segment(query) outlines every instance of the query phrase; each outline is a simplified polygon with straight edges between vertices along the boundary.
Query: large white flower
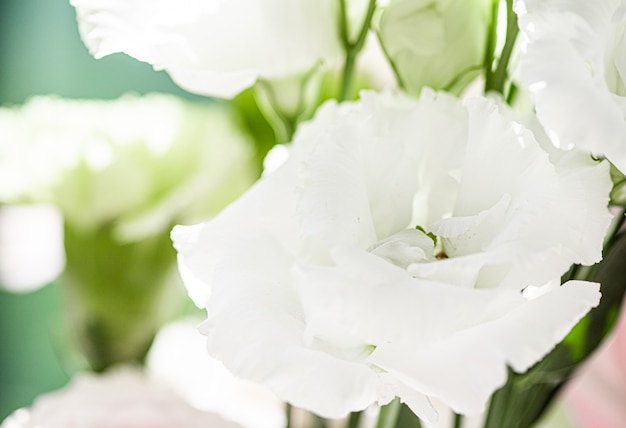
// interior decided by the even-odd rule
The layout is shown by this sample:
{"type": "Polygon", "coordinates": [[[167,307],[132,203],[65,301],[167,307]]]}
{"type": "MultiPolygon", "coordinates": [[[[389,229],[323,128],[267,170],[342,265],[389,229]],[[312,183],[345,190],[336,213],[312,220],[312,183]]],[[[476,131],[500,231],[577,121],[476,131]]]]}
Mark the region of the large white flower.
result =
{"type": "Polygon", "coordinates": [[[18,410],[1,424],[1,428],[168,428],[176,427],[197,428],[238,428],[237,424],[223,420],[217,415],[194,409],[178,396],[164,386],[145,379],[141,373],[133,369],[123,368],[104,375],[78,374],[66,388],[38,397],[31,408],[18,410]]]}
{"type": "Polygon", "coordinates": [[[151,64],[157,69],[165,69],[177,84],[189,91],[207,95],[230,98],[253,84],[257,78],[274,79],[306,72],[320,62],[341,59],[342,49],[338,33],[338,3],[334,0],[187,0],[183,1],[167,0],[70,0],[76,9],[81,36],[93,55],[98,58],[117,52],[123,52],[137,59],[151,64]]]}
{"type": "Polygon", "coordinates": [[[521,78],[528,86],[534,98],[537,114],[552,140],[559,147],[567,149],[575,146],[609,158],[622,172],[626,172],[626,47],[625,43],[626,15],[626,2],[622,0],[521,0],[516,3],[522,38],[521,78]]]}
{"type": "Polygon", "coordinates": [[[194,300],[207,307],[208,318],[201,330],[207,335],[209,351],[239,376],[264,383],[281,398],[327,417],[338,417],[376,402],[385,403],[397,395],[425,420],[437,417],[427,397],[437,397],[459,413],[481,412],[491,393],[505,382],[507,365],[521,373],[544,356],[599,299],[597,284],[581,282],[543,286],[564,273],[571,263],[593,264],[601,258],[601,242],[611,216],[606,209],[610,184],[607,165],[577,152],[548,156],[529,131],[501,116],[495,103],[480,98],[463,105],[452,97],[425,90],[418,101],[398,95],[365,93],[359,103],[325,104],[311,123],[302,126],[294,141],[288,161],[273,174],[269,174],[210,223],[173,230],[181,271],[194,300]],[[529,286],[542,287],[539,298],[521,292],[529,286]]]}

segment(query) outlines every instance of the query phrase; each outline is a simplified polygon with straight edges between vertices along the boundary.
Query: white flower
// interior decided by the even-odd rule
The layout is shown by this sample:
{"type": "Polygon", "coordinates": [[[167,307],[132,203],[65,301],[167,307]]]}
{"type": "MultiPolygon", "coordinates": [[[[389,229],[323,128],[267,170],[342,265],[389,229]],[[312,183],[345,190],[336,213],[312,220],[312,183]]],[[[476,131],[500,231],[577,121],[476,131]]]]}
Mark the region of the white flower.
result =
{"type": "Polygon", "coordinates": [[[131,241],[161,233],[175,222],[187,222],[215,214],[247,188],[255,179],[252,142],[238,127],[235,116],[222,106],[188,103],[171,96],[151,95],[143,97],[127,96],[115,101],[94,101],[66,100],[50,97],[36,97],[21,107],[0,109],[0,201],[9,203],[22,202],[41,202],[52,203],[59,207],[66,221],[81,230],[91,230],[114,221],[116,237],[124,241],[131,241]]]}
{"type": "Polygon", "coordinates": [[[626,46],[624,42],[626,23],[626,2],[617,0],[521,0],[515,3],[521,31],[522,52],[520,76],[533,94],[538,117],[556,146],[566,149],[575,147],[590,151],[597,155],[604,155],[622,171],[626,171],[626,46]]]}
{"type": "Polygon", "coordinates": [[[597,284],[577,282],[544,286],[565,272],[572,263],[592,264],[600,259],[603,236],[610,220],[607,205],[610,186],[607,163],[597,163],[575,151],[551,160],[528,131],[502,116],[494,103],[484,99],[470,100],[465,106],[452,97],[425,89],[418,101],[396,95],[363,93],[360,103],[325,104],[311,123],[302,126],[294,141],[289,160],[273,174],[269,174],[209,224],[174,229],[173,236],[179,255],[179,267],[192,297],[207,308],[208,318],[201,330],[207,335],[209,352],[239,376],[261,382],[285,400],[326,417],[339,417],[377,402],[384,404],[397,395],[419,416],[430,421],[437,417],[427,397],[438,398],[459,413],[479,413],[493,391],[505,382],[507,365],[522,373],[546,354],[599,299],[597,284]],[[520,292],[529,286],[542,287],[536,299],[520,292]],[[437,235],[436,243],[420,229],[437,235]]]}
{"type": "Polygon", "coordinates": [[[283,403],[264,387],[244,379],[236,378],[218,361],[210,357],[206,352],[205,340],[196,332],[200,320],[196,318],[173,322],[161,328],[154,341],[147,359],[147,372],[153,377],[167,383],[180,395],[196,408],[216,413],[249,428],[281,428],[285,426],[285,415],[283,403]]]}
{"type": "Polygon", "coordinates": [[[137,59],[151,64],[157,69],[165,69],[177,84],[190,91],[206,95],[230,98],[253,84],[257,78],[268,79],[281,78],[306,72],[322,61],[333,62],[342,58],[342,48],[338,33],[338,6],[336,0],[187,0],[183,1],[163,0],[70,0],[76,9],[81,36],[93,55],[98,58],[117,52],[123,52],[137,59]]]}
{"type": "Polygon", "coordinates": [[[103,375],[79,374],[64,389],[38,397],[31,408],[17,410],[2,423],[1,428],[170,428],[174,427],[197,428],[236,428],[240,425],[223,420],[219,416],[192,408],[178,396],[161,385],[151,382],[144,378],[140,372],[126,368],[103,375]]]}

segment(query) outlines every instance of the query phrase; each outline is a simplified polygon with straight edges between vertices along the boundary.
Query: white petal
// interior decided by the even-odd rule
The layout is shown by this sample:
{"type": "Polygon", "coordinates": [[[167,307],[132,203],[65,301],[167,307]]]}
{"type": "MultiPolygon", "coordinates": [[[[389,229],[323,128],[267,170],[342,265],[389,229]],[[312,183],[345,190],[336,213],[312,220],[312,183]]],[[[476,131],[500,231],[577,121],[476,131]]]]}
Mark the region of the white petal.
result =
{"type": "Polygon", "coordinates": [[[427,347],[421,347],[419,343],[381,345],[370,355],[370,360],[415,389],[430,396],[440,398],[458,412],[465,414],[475,414],[483,411],[490,395],[506,381],[506,366],[510,365],[515,371],[523,372],[550,351],[567,333],[591,307],[597,305],[600,296],[597,284],[581,282],[570,282],[534,300],[520,302],[517,307],[500,318],[469,327],[427,347]]]}
{"type": "Polygon", "coordinates": [[[201,329],[208,336],[208,350],[237,375],[263,383],[279,397],[297,406],[307,408],[324,417],[341,417],[352,411],[363,409],[376,400],[377,374],[366,365],[338,357],[306,344],[304,340],[305,327],[298,296],[293,288],[293,279],[289,273],[293,259],[280,245],[266,240],[241,241],[242,246],[235,249],[217,269],[215,287],[208,308],[208,318],[201,329]],[[242,267],[241,260],[247,260],[242,267]]]}
{"type": "Polygon", "coordinates": [[[448,199],[454,198],[454,192],[433,194],[432,189],[440,183],[447,183],[450,178],[450,170],[460,167],[462,153],[457,149],[464,144],[464,111],[454,98],[424,90],[421,104],[416,104],[410,99],[388,93],[377,96],[364,92],[360,103],[338,106],[326,105],[315,118],[315,124],[319,132],[314,135],[297,135],[296,142],[308,143],[308,139],[317,139],[315,149],[307,156],[299,173],[302,188],[298,209],[304,237],[314,236],[326,245],[348,245],[365,248],[408,227],[415,227],[414,220],[426,225],[427,218],[452,209],[448,199]],[[421,202],[419,218],[413,213],[416,200],[421,202]]]}
{"type": "Polygon", "coordinates": [[[294,171],[291,164],[284,167],[274,175],[262,179],[240,198],[224,210],[211,222],[193,226],[176,226],[171,234],[174,245],[178,252],[179,268],[191,297],[198,306],[204,307],[210,294],[214,268],[223,254],[227,253],[241,239],[251,236],[280,236],[284,245],[296,251],[298,234],[295,219],[294,171]]]}
{"type": "Polygon", "coordinates": [[[342,57],[341,45],[337,34],[336,5],[332,0],[312,1],[267,0],[261,3],[255,0],[214,0],[210,1],[186,0],[182,2],[170,0],[72,0],[72,5],[76,8],[81,36],[94,56],[101,57],[117,52],[122,52],[167,71],[177,83],[187,90],[207,95],[231,97],[255,82],[258,77],[268,79],[296,74],[307,71],[319,62],[332,62],[342,57]]]}

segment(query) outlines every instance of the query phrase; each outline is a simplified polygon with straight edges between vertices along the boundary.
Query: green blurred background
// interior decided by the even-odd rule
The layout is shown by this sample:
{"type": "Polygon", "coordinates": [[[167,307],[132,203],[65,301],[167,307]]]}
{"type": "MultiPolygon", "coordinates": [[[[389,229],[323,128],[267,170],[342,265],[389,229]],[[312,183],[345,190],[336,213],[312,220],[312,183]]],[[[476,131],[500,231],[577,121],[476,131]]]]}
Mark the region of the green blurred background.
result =
{"type": "MultiPolygon", "coordinates": [[[[74,11],[67,0],[0,0],[0,105],[21,104],[34,95],[56,94],[67,98],[91,98],[112,99],[128,92],[142,93],[157,92],[171,93],[198,100],[203,98],[188,94],[175,86],[164,72],[154,72],[150,66],[119,53],[97,61],[91,57],[79,37],[74,11]]],[[[68,377],[59,344],[63,335],[59,293],[55,285],[51,284],[39,290],[26,294],[14,294],[0,290],[0,421],[17,408],[30,404],[37,395],[58,388],[67,382],[68,377]]]]}

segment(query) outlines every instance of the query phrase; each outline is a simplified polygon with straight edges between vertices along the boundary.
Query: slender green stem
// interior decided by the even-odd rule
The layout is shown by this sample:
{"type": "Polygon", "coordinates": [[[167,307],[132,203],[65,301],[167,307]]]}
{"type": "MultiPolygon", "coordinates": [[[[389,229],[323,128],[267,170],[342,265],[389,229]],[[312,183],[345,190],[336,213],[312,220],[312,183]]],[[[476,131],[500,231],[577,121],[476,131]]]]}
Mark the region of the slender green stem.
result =
{"type": "Polygon", "coordinates": [[[292,138],[295,131],[295,120],[282,113],[278,107],[278,103],[274,91],[268,83],[260,80],[256,84],[254,93],[259,109],[270,125],[274,132],[277,144],[283,144],[289,142],[292,138]]]}
{"type": "Polygon", "coordinates": [[[388,404],[382,407],[381,407],[377,423],[376,428],[395,428],[402,406],[400,400],[396,398],[388,404]]]}
{"type": "Polygon", "coordinates": [[[483,426],[483,428],[498,428],[502,427],[502,423],[505,419],[506,412],[509,399],[513,389],[513,384],[510,371],[509,372],[509,377],[507,383],[491,397],[491,399],[483,426]]]}
{"type": "Polygon", "coordinates": [[[340,0],[339,5],[340,9],[339,30],[339,35],[342,41],[344,48],[347,49],[349,44],[349,34],[347,13],[347,9],[346,0],[340,0]]]}
{"type": "Polygon", "coordinates": [[[519,87],[513,82],[511,82],[506,99],[506,104],[511,105],[515,101],[517,96],[519,92],[519,87]]]}
{"type": "Polygon", "coordinates": [[[362,416],[362,412],[352,412],[349,416],[348,422],[347,424],[347,428],[358,428],[361,417],[362,416]]]}
{"type": "Polygon", "coordinates": [[[456,85],[464,78],[466,78],[466,75],[472,72],[476,72],[481,70],[483,68],[479,65],[474,65],[476,66],[470,66],[463,70],[456,76],[447,84],[444,86],[443,90],[449,92],[451,92],[455,86],[456,85]]]}
{"type": "Polygon", "coordinates": [[[286,428],[295,428],[293,427],[292,414],[292,408],[291,404],[287,403],[285,408],[286,424],[286,428]]]}
{"type": "Polygon", "coordinates": [[[312,415],[313,420],[312,425],[316,428],[327,428],[328,424],[327,420],[317,415],[313,414],[312,415]]]}
{"type": "Polygon", "coordinates": [[[414,414],[406,404],[402,404],[396,424],[396,428],[422,428],[421,420],[414,414]]]}
{"type": "Polygon", "coordinates": [[[493,68],[494,54],[496,46],[497,36],[498,12],[500,0],[492,0],[491,17],[487,33],[487,39],[485,47],[485,57],[483,62],[483,66],[485,71],[485,81],[491,81],[493,72],[493,68]]]}
{"type": "Polygon", "coordinates": [[[346,55],[342,75],[342,80],[339,97],[339,102],[347,99],[352,89],[356,62],[358,55],[364,46],[369,29],[376,7],[376,0],[369,0],[367,12],[358,35],[355,41],[350,40],[347,12],[346,0],[340,0],[340,19],[339,30],[346,55]]]}
{"type": "Polygon", "coordinates": [[[507,69],[519,30],[517,22],[517,17],[513,9],[513,0],[507,0],[507,25],[505,43],[495,71],[487,74],[485,85],[485,93],[491,91],[497,92],[504,95],[504,89],[508,74],[507,69]]]}
{"type": "Polygon", "coordinates": [[[352,89],[355,64],[357,55],[351,50],[346,53],[345,62],[342,74],[342,80],[339,98],[338,99],[339,101],[343,101],[347,99],[352,89]]]}
{"type": "Polygon", "coordinates": [[[463,416],[460,414],[455,413],[454,416],[453,424],[453,428],[461,428],[463,423],[463,416]]]}

